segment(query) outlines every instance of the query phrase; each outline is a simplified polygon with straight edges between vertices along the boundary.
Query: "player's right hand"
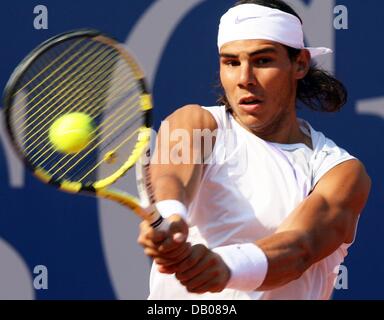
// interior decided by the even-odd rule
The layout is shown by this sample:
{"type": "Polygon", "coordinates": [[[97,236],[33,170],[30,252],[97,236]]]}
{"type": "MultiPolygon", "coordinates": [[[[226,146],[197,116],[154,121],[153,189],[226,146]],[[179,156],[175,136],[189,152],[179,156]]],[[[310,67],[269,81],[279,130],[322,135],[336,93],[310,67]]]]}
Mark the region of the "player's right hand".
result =
{"type": "Polygon", "coordinates": [[[190,255],[191,251],[191,246],[189,242],[186,242],[188,234],[188,225],[179,215],[173,215],[168,218],[169,227],[168,231],[164,231],[158,230],[150,226],[150,225],[147,221],[143,221],[140,225],[140,231],[138,239],[138,243],[143,246],[145,254],[154,259],[159,268],[159,271],[163,273],[174,273],[177,265],[190,255]]]}

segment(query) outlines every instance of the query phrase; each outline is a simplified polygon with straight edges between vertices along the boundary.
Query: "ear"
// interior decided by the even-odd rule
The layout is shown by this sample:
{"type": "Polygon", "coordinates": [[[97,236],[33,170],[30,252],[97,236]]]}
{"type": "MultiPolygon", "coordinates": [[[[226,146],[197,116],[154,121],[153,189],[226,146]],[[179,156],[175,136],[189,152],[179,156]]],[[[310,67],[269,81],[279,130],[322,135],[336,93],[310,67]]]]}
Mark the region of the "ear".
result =
{"type": "Polygon", "coordinates": [[[303,49],[297,57],[295,63],[295,78],[298,80],[303,79],[306,75],[310,67],[311,56],[310,55],[309,51],[305,49],[303,49]]]}

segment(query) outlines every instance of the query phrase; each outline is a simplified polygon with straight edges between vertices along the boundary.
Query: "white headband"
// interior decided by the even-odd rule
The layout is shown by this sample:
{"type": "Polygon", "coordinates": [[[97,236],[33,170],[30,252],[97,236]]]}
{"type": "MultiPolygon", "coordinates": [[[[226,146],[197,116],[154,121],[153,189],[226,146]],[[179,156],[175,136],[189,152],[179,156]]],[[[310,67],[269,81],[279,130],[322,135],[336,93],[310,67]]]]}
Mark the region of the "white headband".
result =
{"type": "Polygon", "coordinates": [[[218,47],[220,51],[223,44],[233,41],[238,40],[261,39],[274,41],[296,49],[307,49],[310,53],[312,58],[318,56],[333,52],[331,49],[323,47],[304,47],[304,36],[301,21],[295,16],[276,9],[254,4],[242,4],[234,7],[228,10],[221,18],[220,23],[218,37],[218,47]]]}

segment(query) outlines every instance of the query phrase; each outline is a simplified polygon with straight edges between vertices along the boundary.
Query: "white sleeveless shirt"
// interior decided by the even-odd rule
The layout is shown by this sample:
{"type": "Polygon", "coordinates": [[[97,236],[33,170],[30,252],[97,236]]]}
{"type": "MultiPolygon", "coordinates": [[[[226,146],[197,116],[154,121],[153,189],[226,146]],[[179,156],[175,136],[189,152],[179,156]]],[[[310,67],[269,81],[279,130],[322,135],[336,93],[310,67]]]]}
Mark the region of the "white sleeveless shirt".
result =
{"type": "MultiPolygon", "coordinates": [[[[245,129],[226,111],[224,106],[218,107],[203,107],[214,116],[218,127],[215,145],[203,175],[198,191],[188,209],[188,222],[190,226],[189,241],[194,244],[202,243],[211,248],[231,244],[253,242],[274,233],[283,221],[308,195],[322,176],[337,164],[354,158],[321,133],[316,131],[305,121],[299,120],[302,131],[312,138],[313,150],[304,144],[282,144],[267,142],[259,138],[245,129]]],[[[219,293],[206,293],[201,295],[190,293],[181,285],[173,275],[159,273],[153,263],[150,279],[150,299],[325,299],[329,299],[332,293],[338,265],[342,263],[350,244],[344,244],[329,256],[310,267],[300,278],[273,290],[247,292],[230,289],[226,289],[219,293]]]]}

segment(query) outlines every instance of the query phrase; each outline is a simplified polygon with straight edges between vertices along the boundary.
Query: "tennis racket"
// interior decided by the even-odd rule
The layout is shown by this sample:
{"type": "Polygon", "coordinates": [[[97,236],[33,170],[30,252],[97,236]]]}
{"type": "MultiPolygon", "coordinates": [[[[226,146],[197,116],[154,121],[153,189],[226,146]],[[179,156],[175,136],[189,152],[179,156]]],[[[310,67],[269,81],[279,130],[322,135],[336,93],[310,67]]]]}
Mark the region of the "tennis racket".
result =
{"type": "Polygon", "coordinates": [[[123,45],[96,30],[85,29],[73,31],[58,35],[46,41],[36,48],[17,66],[6,86],[4,95],[6,130],[15,149],[25,164],[39,180],[60,190],[72,193],[83,193],[113,200],[131,209],[140,217],[149,221],[153,227],[166,229],[166,223],[154,207],[154,198],[149,177],[149,149],[152,121],[152,107],[151,96],[147,89],[143,73],[131,54],[123,45]],[[55,121],[64,115],[78,112],[88,115],[92,120],[92,137],[82,149],[74,153],[64,153],[55,148],[49,137],[49,130],[55,121]],[[135,164],[140,199],[110,186],[127,173],[135,164]]]}

